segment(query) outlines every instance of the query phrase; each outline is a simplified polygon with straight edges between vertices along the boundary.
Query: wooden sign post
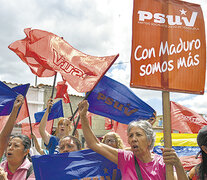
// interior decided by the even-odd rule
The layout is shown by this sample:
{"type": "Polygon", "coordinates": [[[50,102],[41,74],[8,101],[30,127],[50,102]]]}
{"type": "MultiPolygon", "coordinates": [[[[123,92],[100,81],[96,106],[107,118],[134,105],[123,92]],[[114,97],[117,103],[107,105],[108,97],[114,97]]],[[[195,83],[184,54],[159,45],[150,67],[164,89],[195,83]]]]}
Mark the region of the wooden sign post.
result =
{"type": "MultiPolygon", "coordinates": [[[[166,91],[162,91],[162,97],[163,113],[163,123],[164,145],[166,148],[170,148],[172,147],[171,130],[171,126],[170,109],[170,93],[166,91]]],[[[174,179],[173,174],[173,169],[172,165],[170,165],[166,164],[166,178],[167,180],[174,179]]]]}

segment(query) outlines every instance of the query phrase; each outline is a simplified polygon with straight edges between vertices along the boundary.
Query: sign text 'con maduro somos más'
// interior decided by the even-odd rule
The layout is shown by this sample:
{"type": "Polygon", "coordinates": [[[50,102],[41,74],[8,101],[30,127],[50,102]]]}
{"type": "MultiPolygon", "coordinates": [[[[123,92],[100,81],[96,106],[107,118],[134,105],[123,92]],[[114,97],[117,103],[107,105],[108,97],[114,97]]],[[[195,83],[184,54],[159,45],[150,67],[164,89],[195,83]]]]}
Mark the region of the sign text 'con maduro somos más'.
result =
{"type": "Polygon", "coordinates": [[[131,87],[136,87],[153,89],[182,92],[187,92],[199,94],[204,94],[206,63],[206,48],[204,23],[202,11],[200,5],[174,0],[164,1],[166,0],[134,0],[132,48],[131,61],[131,87]]]}

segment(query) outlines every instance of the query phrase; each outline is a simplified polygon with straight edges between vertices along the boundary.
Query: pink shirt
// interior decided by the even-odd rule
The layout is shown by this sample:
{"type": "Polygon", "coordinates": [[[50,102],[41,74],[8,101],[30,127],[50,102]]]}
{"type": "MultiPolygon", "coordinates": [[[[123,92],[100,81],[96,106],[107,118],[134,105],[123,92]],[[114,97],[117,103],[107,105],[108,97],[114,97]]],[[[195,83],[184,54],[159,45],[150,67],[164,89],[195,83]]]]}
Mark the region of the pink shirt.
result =
{"type": "MultiPolygon", "coordinates": [[[[163,161],[163,157],[156,154],[155,153],[154,158],[151,162],[147,163],[144,163],[138,159],[137,160],[140,167],[141,172],[143,179],[144,180],[165,180],[165,164],[163,161]]],[[[135,164],[133,152],[129,151],[124,151],[126,150],[119,149],[118,152],[118,167],[121,171],[122,177],[123,180],[134,180],[138,179],[135,167],[135,164]]]]}
{"type": "MultiPolygon", "coordinates": [[[[8,169],[8,164],[7,160],[3,161],[0,165],[0,166],[5,169],[3,170],[9,174],[7,176],[8,180],[24,180],[26,179],[27,171],[30,167],[32,163],[26,158],[19,168],[13,173],[9,171],[11,170],[8,169]]],[[[29,180],[33,180],[35,179],[34,174],[33,172],[28,179],[29,180]]]]}

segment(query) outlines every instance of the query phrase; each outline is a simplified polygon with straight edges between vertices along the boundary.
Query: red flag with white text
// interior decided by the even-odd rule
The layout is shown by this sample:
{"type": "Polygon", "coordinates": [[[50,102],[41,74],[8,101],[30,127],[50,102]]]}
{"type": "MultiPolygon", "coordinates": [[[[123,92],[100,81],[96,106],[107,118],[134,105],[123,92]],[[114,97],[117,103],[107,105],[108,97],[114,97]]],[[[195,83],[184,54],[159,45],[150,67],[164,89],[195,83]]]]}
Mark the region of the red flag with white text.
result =
{"type": "Polygon", "coordinates": [[[171,119],[172,129],[175,130],[179,131],[181,133],[198,133],[198,132],[203,126],[207,125],[207,120],[202,117],[202,116],[190,109],[172,101],[171,102],[171,119]]]}
{"type": "Polygon", "coordinates": [[[12,50],[29,66],[33,73],[39,76],[52,76],[55,74],[54,71],[59,72],[62,76],[76,91],[81,92],[87,92],[91,91],[101,78],[107,71],[115,61],[117,59],[118,55],[99,57],[87,55],[81,52],[74,48],[69,44],[62,38],[54,34],[49,32],[36,29],[32,30],[28,28],[24,30],[26,35],[25,39],[13,43],[8,47],[12,50]]]}

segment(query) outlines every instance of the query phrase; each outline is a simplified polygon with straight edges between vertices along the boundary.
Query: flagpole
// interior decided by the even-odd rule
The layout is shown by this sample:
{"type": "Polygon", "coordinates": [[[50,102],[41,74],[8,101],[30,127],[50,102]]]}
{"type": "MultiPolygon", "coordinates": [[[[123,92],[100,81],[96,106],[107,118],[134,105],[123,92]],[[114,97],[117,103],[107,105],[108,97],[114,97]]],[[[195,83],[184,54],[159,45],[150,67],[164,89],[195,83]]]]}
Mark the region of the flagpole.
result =
{"type": "MultiPolygon", "coordinates": [[[[169,95],[170,93],[166,91],[162,91],[163,110],[163,126],[164,142],[164,147],[168,148],[172,148],[172,144],[171,131],[171,125],[170,108],[170,99],[169,95]]],[[[173,168],[171,164],[166,164],[166,179],[173,179],[173,168]]]]}
{"type": "MultiPolygon", "coordinates": [[[[70,108],[71,112],[72,117],[73,115],[73,111],[72,106],[70,101],[69,103],[70,108]]],[[[74,118],[72,119],[73,121],[74,126],[75,126],[75,122],[74,118]]],[[[71,119],[70,118],[70,120],[71,120],[71,119]]]]}
{"type": "Polygon", "coordinates": [[[75,132],[77,128],[80,118],[80,116],[78,116],[78,118],[74,127],[74,129],[72,135],[73,137],[75,134],[75,132]]]}
{"type": "MultiPolygon", "coordinates": [[[[33,134],[32,129],[32,125],[30,115],[27,101],[26,97],[25,96],[25,101],[28,114],[29,120],[30,129],[32,136],[33,134]]],[[[34,142],[32,138],[32,144],[34,147],[34,142]]]]}
{"type": "Polygon", "coordinates": [[[57,71],[54,77],[53,85],[52,89],[51,98],[53,98],[54,92],[56,81],[57,75],[57,71]]]}
{"type": "Polygon", "coordinates": [[[29,122],[30,126],[31,134],[33,134],[32,129],[32,127],[30,115],[29,116],[29,122]]]}
{"type": "Polygon", "coordinates": [[[113,128],[112,119],[110,119],[111,121],[111,130],[113,128]]]}
{"type": "MultiPolygon", "coordinates": [[[[57,71],[54,77],[53,86],[52,88],[51,99],[53,98],[54,92],[56,81],[57,75],[57,71]]],[[[51,110],[51,105],[49,108],[49,113],[51,110]]]]}
{"type": "Polygon", "coordinates": [[[37,86],[37,74],[35,77],[35,86],[37,86]]]}
{"type": "MultiPolygon", "coordinates": [[[[79,115],[78,118],[74,127],[74,129],[72,135],[74,136],[76,130],[80,119],[79,115]]],[[[89,92],[88,93],[83,100],[86,100],[91,93],[92,91],[95,87],[94,85],[94,88],[89,92]]],[[[75,114],[78,112],[78,106],[76,110],[77,111],[75,111],[70,120],[71,122],[73,118],[74,119],[75,114]]]]}

